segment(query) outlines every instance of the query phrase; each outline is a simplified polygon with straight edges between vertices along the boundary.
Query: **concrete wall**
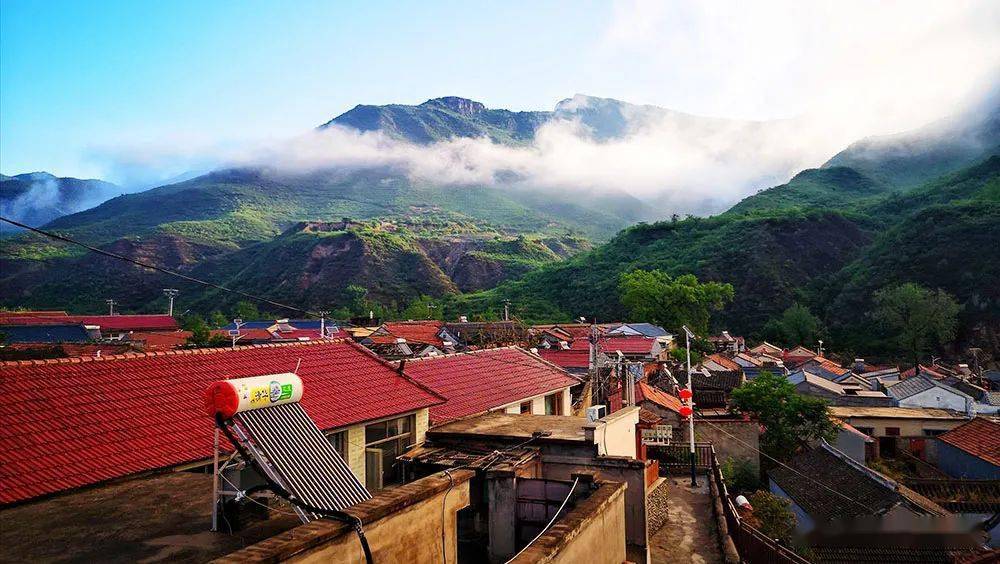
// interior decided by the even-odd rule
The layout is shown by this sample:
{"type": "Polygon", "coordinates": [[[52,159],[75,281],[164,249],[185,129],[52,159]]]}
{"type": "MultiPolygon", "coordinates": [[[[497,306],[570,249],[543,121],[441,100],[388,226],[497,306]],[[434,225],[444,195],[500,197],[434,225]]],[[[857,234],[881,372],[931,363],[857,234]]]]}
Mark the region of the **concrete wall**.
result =
{"type": "Polygon", "coordinates": [[[543,563],[572,564],[583,562],[597,564],[617,564],[626,561],[625,528],[625,484],[606,482],[555,523],[553,527],[511,561],[516,564],[539,564],[543,563]]]}
{"type": "Polygon", "coordinates": [[[597,445],[598,449],[598,454],[608,456],[619,456],[637,458],[636,426],[639,421],[639,407],[631,406],[612,413],[585,427],[588,440],[597,445]]]}
{"type": "Polygon", "coordinates": [[[944,431],[952,429],[966,422],[966,420],[903,418],[885,418],[857,416],[839,417],[855,427],[860,428],[869,428],[873,429],[871,436],[876,438],[888,436],[885,430],[887,426],[899,428],[901,437],[926,438],[923,430],[931,430],[944,431]]]}
{"type": "Polygon", "coordinates": [[[995,480],[1000,474],[1000,468],[980,458],[971,455],[947,443],[935,440],[936,444],[937,467],[953,478],[980,479],[988,479],[995,480]]]}
{"type": "Polygon", "coordinates": [[[863,465],[866,463],[865,450],[865,439],[855,433],[839,428],[834,446],[839,450],[857,462],[863,465]]]}
{"type": "MultiPolygon", "coordinates": [[[[526,401],[532,401],[531,414],[538,415],[545,415],[545,397],[559,392],[551,392],[545,394],[523,399],[503,406],[496,409],[496,411],[503,411],[509,414],[520,414],[520,404],[526,401]]],[[[572,415],[572,403],[570,387],[567,387],[561,390],[562,396],[562,415],[572,415]]]]}
{"type": "Polygon", "coordinates": [[[921,407],[946,409],[966,413],[971,406],[971,399],[938,386],[934,387],[906,398],[898,401],[899,407],[921,407]]]}
{"type": "MultiPolygon", "coordinates": [[[[475,475],[470,469],[452,472],[452,479],[439,473],[405,485],[380,492],[370,500],[350,507],[347,511],[361,519],[376,563],[383,564],[389,563],[448,564],[457,562],[457,511],[469,505],[469,480],[475,475]]],[[[352,527],[330,520],[321,519],[293,529],[219,559],[214,562],[234,563],[250,561],[266,561],[327,564],[364,562],[364,556],[358,539],[352,527]]]]}
{"type": "Polygon", "coordinates": [[[622,457],[607,457],[587,458],[571,455],[570,451],[563,453],[556,449],[544,448],[542,453],[543,473],[546,479],[571,480],[574,474],[590,472],[595,472],[600,480],[619,482],[627,485],[625,496],[625,510],[626,516],[625,537],[630,550],[634,553],[645,553],[648,545],[647,500],[645,473],[646,462],[622,457]]]}

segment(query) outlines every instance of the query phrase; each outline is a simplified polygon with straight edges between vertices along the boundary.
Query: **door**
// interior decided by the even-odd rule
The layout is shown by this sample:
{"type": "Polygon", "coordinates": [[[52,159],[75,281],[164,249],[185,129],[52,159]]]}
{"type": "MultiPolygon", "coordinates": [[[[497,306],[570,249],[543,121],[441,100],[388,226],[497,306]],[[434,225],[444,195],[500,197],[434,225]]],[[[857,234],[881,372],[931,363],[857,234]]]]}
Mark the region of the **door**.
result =
{"type": "Polygon", "coordinates": [[[367,490],[373,493],[382,489],[382,478],[383,474],[382,469],[383,451],[378,448],[366,448],[365,453],[366,483],[367,490]]]}

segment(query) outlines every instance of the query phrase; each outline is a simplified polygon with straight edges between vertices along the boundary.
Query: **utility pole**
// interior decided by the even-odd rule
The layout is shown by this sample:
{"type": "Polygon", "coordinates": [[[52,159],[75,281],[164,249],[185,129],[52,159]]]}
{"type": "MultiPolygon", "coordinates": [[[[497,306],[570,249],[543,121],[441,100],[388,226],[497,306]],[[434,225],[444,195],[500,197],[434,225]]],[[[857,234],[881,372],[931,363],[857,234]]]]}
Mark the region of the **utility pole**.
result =
{"type": "Polygon", "coordinates": [[[233,320],[234,326],[237,328],[234,330],[230,330],[229,333],[232,339],[232,348],[235,349],[237,340],[242,336],[240,333],[240,328],[245,324],[242,319],[238,318],[233,320]]]}
{"type": "Polygon", "coordinates": [[[173,313],[174,299],[179,294],[179,290],[170,288],[166,288],[162,291],[167,297],[169,301],[168,310],[168,315],[172,317],[173,313]]]}
{"type": "Polygon", "coordinates": [[[320,328],[320,338],[326,338],[327,336],[325,324],[325,316],[329,315],[330,311],[324,310],[317,311],[320,315],[320,319],[321,323],[320,328]]]}
{"type": "Polygon", "coordinates": [[[822,357],[823,355],[823,340],[818,340],[818,356],[822,357]]]}
{"type": "Polygon", "coordinates": [[[505,299],[504,302],[504,321],[509,321],[509,307],[510,303],[511,303],[509,299],[505,299]]]}
{"type": "Polygon", "coordinates": [[[114,309],[115,305],[118,305],[118,301],[117,303],[114,299],[107,299],[104,301],[108,304],[109,308],[109,316],[113,316],[114,314],[114,309]]]}
{"type": "Polygon", "coordinates": [[[691,370],[690,341],[693,334],[686,326],[682,326],[686,336],[686,352],[687,384],[687,390],[690,402],[689,427],[690,459],[691,483],[691,488],[698,486],[696,475],[696,453],[694,429],[694,421],[693,380],[691,370]]]}

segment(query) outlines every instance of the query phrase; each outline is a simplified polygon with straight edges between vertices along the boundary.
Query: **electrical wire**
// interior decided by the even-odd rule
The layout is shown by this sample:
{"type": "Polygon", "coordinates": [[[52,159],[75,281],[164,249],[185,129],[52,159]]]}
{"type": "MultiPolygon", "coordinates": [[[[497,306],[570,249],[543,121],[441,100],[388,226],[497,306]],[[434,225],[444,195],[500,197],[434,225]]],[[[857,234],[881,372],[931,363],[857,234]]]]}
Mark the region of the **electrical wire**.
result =
{"type": "Polygon", "coordinates": [[[560,515],[572,496],[579,482],[579,478],[575,478],[571,488],[569,492],[557,511],[545,527],[530,541],[519,551],[514,556],[507,560],[505,564],[509,564],[528,548],[550,528],[560,515]]]}
{"type": "Polygon", "coordinates": [[[764,457],[792,472],[849,501],[863,508],[869,513],[872,509],[870,507],[811,477],[798,471],[777,459],[763,452],[716,425],[709,420],[699,416],[697,420],[708,424],[737,442],[754,451],[764,457]]]}
{"type": "Polygon", "coordinates": [[[50,238],[82,247],[96,253],[123,261],[145,268],[153,270],[195,283],[220,290],[271,305],[319,317],[319,313],[292,306],[210,282],[205,281],[171,270],[110,252],[59,234],[32,227],[0,215],[0,220],[50,238]]]}

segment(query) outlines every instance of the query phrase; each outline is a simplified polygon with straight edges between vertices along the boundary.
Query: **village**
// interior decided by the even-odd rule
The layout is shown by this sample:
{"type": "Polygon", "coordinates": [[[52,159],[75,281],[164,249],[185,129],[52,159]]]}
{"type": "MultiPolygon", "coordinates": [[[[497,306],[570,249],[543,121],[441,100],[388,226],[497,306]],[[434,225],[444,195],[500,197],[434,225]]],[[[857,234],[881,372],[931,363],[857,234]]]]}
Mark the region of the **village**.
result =
{"type": "Polygon", "coordinates": [[[1000,554],[1000,372],[973,351],[966,362],[889,365],[828,354],[820,342],[784,347],[723,332],[711,335],[635,321],[529,325],[516,321],[422,320],[234,319],[197,337],[172,315],[79,315],[64,311],[1,312],[0,483],[0,543],[16,561],[51,560],[70,553],[75,560],[159,562],[673,562],[996,562],[1000,554]]]}

